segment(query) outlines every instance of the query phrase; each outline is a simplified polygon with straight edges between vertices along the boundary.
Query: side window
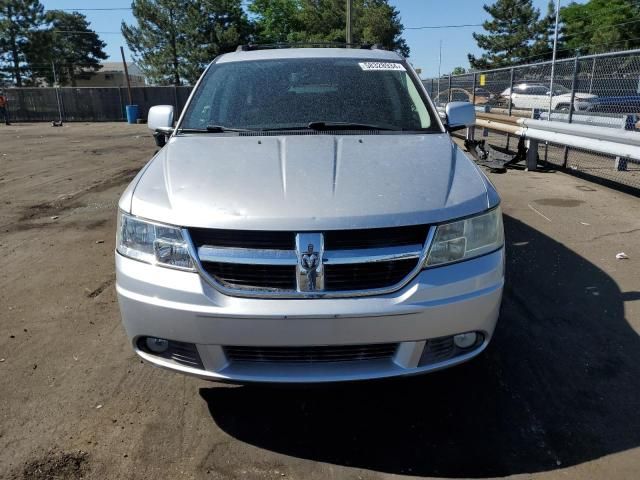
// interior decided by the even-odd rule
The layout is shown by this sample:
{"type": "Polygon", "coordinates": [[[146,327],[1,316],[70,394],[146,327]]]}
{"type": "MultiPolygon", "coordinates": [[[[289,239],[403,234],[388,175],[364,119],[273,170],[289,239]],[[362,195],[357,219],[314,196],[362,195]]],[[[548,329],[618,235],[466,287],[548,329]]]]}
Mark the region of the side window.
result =
{"type": "Polygon", "coordinates": [[[525,89],[516,92],[526,95],[546,95],[548,88],[539,85],[535,85],[533,86],[529,86],[525,89]]]}

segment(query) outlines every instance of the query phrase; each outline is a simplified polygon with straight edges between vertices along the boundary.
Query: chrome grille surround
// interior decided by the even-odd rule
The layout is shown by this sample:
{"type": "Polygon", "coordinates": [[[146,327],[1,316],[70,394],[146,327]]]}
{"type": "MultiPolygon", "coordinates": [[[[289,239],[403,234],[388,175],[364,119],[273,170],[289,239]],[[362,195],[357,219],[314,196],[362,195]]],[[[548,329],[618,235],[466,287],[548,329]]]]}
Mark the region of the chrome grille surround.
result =
{"type": "MultiPolygon", "coordinates": [[[[325,266],[331,265],[366,264],[414,259],[416,263],[414,268],[399,282],[385,287],[360,290],[309,290],[303,291],[300,287],[300,246],[294,250],[257,249],[247,248],[219,247],[204,245],[196,247],[187,228],[183,228],[182,232],[187,244],[196,269],[206,282],[225,295],[248,298],[277,298],[281,299],[292,298],[341,298],[371,296],[388,294],[404,288],[422,270],[436,231],[436,226],[425,226],[425,242],[421,245],[403,245],[374,248],[323,250],[320,265],[325,266]],[[286,290],[254,287],[248,288],[239,288],[233,285],[224,284],[209,273],[203,263],[217,261],[246,265],[266,265],[289,266],[297,268],[295,278],[298,288],[294,290],[286,290]]],[[[296,239],[308,233],[302,232],[296,235],[296,239]]],[[[317,282],[324,286],[324,278],[317,282]]]]}

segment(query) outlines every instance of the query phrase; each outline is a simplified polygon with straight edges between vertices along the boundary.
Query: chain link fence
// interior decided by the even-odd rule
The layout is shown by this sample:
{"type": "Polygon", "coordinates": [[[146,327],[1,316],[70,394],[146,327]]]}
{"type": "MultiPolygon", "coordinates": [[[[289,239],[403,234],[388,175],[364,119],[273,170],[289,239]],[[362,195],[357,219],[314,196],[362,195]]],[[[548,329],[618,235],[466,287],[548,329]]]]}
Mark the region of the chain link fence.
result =
{"type": "MultiPolygon", "coordinates": [[[[468,101],[493,113],[522,117],[527,117],[569,123],[595,125],[600,127],[640,131],[640,50],[634,50],[557,60],[554,66],[548,62],[428,79],[422,82],[436,104],[442,106],[451,101],[468,101]]],[[[640,162],[636,160],[626,161],[592,152],[558,145],[544,144],[539,147],[539,156],[542,162],[552,168],[559,168],[640,190],[640,162]]],[[[495,132],[480,132],[493,145],[504,148],[515,148],[517,141],[508,135],[495,132]]]]}
{"type": "MultiPolygon", "coordinates": [[[[123,87],[64,87],[58,88],[34,87],[32,88],[9,88],[4,90],[8,100],[8,108],[11,121],[20,122],[54,121],[54,120],[99,122],[106,121],[121,121],[126,119],[125,106],[129,104],[128,91],[123,87]]],[[[192,88],[191,86],[167,87],[131,87],[132,104],[140,106],[140,118],[146,119],[150,106],[165,104],[174,106],[177,117],[184,107],[192,88]]]]}

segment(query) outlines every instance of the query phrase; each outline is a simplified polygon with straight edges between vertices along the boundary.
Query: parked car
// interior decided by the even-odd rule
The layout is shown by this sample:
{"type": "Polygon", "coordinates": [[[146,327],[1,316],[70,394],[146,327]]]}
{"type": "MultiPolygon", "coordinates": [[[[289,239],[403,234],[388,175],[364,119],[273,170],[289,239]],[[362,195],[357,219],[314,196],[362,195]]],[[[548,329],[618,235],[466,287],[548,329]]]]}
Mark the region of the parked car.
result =
{"type": "Polygon", "coordinates": [[[590,112],[594,112],[620,114],[635,114],[640,115],[640,95],[632,95],[628,96],[612,96],[595,98],[589,101],[589,105],[587,109],[590,112]]]}
{"type": "Polygon", "coordinates": [[[495,98],[493,94],[484,88],[478,87],[475,92],[475,102],[474,99],[474,93],[472,89],[454,88],[451,89],[451,96],[449,93],[449,89],[441,91],[439,95],[435,91],[434,101],[439,105],[448,103],[449,101],[464,102],[470,102],[480,106],[488,103],[495,98]]]}
{"type": "MultiPolygon", "coordinates": [[[[511,88],[505,89],[500,95],[502,104],[507,104],[511,96],[512,107],[516,109],[549,109],[550,99],[551,97],[551,105],[553,110],[570,110],[571,100],[571,90],[561,85],[554,85],[552,97],[548,85],[532,83],[519,83],[514,86],[512,94],[511,88]]],[[[596,95],[581,93],[575,93],[574,105],[574,109],[579,111],[588,109],[591,101],[597,97],[596,95]]]]}
{"type": "Polygon", "coordinates": [[[448,132],[473,125],[476,112],[468,102],[447,105],[447,125],[443,124],[411,65],[397,53],[375,49],[304,48],[246,49],[217,57],[201,77],[174,128],[172,106],[153,106],[147,121],[163,147],[130,184],[119,201],[116,254],[116,285],[123,323],[135,352],[150,364],[206,379],[239,382],[319,382],[359,380],[425,373],[462,363],[480,354],[491,340],[498,317],[504,281],[504,245],[500,198],[489,180],[451,139],[448,132]]]}

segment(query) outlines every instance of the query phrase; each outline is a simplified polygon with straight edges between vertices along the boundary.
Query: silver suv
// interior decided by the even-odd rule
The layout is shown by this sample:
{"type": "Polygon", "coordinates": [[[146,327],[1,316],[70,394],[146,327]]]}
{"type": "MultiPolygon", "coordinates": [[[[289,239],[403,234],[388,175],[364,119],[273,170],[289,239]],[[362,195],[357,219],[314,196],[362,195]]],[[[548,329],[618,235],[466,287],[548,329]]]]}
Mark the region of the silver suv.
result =
{"type": "Polygon", "coordinates": [[[444,125],[411,65],[395,53],[374,49],[303,48],[263,50],[243,48],[215,59],[202,76],[174,128],[172,106],[153,106],[147,120],[163,147],[130,184],[120,199],[116,251],[117,291],[124,325],[137,355],[154,365],[207,379],[240,382],[325,382],[380,378],[430,372],[467,361],[484,350],[492,336],[499,312],[504,280],[503,226],[498,193],[483,174],[452,141],[448,132],[473,125],[476,116],[471,104],[449,103],[444,125]]]}

